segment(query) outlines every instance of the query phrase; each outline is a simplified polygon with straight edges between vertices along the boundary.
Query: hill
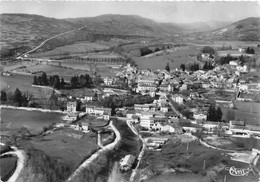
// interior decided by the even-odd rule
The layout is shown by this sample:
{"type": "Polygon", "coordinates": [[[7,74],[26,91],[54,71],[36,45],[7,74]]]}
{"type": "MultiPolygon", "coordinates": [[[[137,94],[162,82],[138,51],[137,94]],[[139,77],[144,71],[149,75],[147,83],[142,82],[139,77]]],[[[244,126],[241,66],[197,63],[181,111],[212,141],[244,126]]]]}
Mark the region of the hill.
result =
{"type": "Polygon", "coordinates": [[[208,35],[213,36],[218,39],[232,40],[251,41],[255,41],[260,40],[260,17],[251,17],[236,22],[219,29],[213,31],[208,35]]]}
{"type": "Polygon", "coordinates": [[[177,24],[188,32],[202,32],[215,30],[228,25],[232,23],[231,22],[219,21],[210,21],[206,22],[197,22],[191,23],[179,24],[177,24]]]}
{"type": "Polygon", "coordinates": [[[13,54],[15,52],[23,52],[37,45],[41,42],[50,37],[66,31],[72,30],[76,28],[72,23],[66,21],[53,18],[49,18],[42,16],[37,15],[21,14],[1,14],[0,19],[1,24],[0,28],[1,36],[0,42],[1,48],[1,55],[9,54],[13,54]]]}
{"type": "Polygon", "coordinates": [[[65,19],[68,21],[79,26],[86,26],[86,29],[90,31],[94,31],[99,33],[116,34],[122,35],[125,34],[131,35],[148,36],[165,36],[172,35],[181,31],[182,31],[182,28],[173,24],[169,23],[159,23],[152,20],[135,15],[124,15],[110,14],[106,14],[108,15],[103,15],[95,17],[77,18],[69,19],[65,19]]]}
{"type": "Polygon", "coordinates": [[[79,41],[94,41],[98,39],[104,39],[109,40],[110,38],[114,38],[118,36],[121,38],[127,38],[135,36],[143,36],[158,37],[170,35],[181,31],[181,28],[172,24],[160,23],[138,16],[130,15],[103,15],[95,17],[84,18],[62,19],[49,18],[44,16],[24,14],[1,14],[0,19],[1,24],[0,28],[1,36],[0,42],[1,48],[1,57],[12,56],[25,52],[37,46],[50,37],[72,30],[78,30],[68,34],[60,36],[47,42],[41,47],[41,51],[50,50],[59,46],[67,45],[79,41]]]}

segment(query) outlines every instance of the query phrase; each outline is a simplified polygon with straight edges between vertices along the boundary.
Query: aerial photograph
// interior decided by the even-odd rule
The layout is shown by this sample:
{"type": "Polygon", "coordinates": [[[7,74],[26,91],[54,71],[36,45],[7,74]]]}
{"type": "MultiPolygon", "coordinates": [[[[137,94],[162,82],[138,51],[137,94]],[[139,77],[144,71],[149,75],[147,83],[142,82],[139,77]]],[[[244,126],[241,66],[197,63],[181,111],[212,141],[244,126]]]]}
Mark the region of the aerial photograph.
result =
{"type": "Polygon", "coordinates": [[[64,1],[13,1],[1,0],[0,5],[0,127],[0,182],[260,182],[260,1],[64,1]]]}

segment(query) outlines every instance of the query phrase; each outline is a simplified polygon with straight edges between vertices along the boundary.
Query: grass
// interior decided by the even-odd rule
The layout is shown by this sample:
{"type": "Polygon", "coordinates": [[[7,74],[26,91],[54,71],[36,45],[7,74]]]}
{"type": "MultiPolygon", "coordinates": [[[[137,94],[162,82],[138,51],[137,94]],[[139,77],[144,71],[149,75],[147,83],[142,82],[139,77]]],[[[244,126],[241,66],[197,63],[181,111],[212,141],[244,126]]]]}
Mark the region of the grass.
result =
{"type": "Polygon", "coordinates": [[[84,42],[79,42],[72,44],[59,47],[56,48],[50,51],[45,52],[41,53],[36,53],[31,56],[36,57],[44,57],[46,58],[54,56],[59,56],[63,54],[87,54],[85,53],[96,51],[100,51],[107,50],[109,47],[105,45],[99,43],[83,41],[84,42]]]}
{"type": "Polygon", "coordinates": [[[59,75],[59,77],[64,77],[64,79],[66,79],[70,80],[71,77],[75,75],[85,74],[88,72],[84,70],[78,70],[66,68],[64,68],[56,66],[47,65],[39,64],[40,65],[36,65],[28,67],[27,68],[28,71],[33,72],[41,71],[46,72],[47,75],[59,75]]]}
{"type": "MultiPolygon", "coordinates": [[[[247,112],[238,110],[234,110],[235,114],[235,120],[241,120],[245,121],[245,124],[248,125],[255,125],[259,126],[260,125],[259,120],[260,122],[260,114],[252,113],[247,112]]],[[[224,107],[224,108],[222,107],[221,109],[223,114],[222,117],[222,119],[227,121],[227,113],[228,109],[224,107]]]]}
{"type": "Polygon", "coordinates": [[[223,152],[209,148],[207,148],[199,144],[197,140],[189,143],[189,148],[187,153],[187,144],[176,145],[176,143],[168,143],[161,148],[163,149],[159,152],[147,151],[141,163],[140,168],[152,171],[148,177],[147,182],[162,182],[171,181],[182,182],[186,181],[193,182],[203,182],[214,181],[213,179],[217,179],[215,181],[219,181],[223,180],[225,175],[229,181],[234,181],[236,178],[239,182],[246,181],[250,182],[256,180],[257,178],[251,171],[248,176],[242,177],[234,177],[229,174],[225,167],[229,167],[234,166],[237,168],[247,168],[248,164],[243,163],[239,162],[231,161],[227,155],[223,152]],[[163,174],[164,170],[172,168],[176,170],[176,172],[171,174],[163,174]],[[190,172],[181,172],[180,169],[185,170],[183,169],[190,170],[190,172]],[[205,159],[205,170],[203,170],[203,165],[205,159]]]}
{"type": "Polygon", "coordinates": [[[38,132],[42,131],[43,127],[46,127],[53,123],[63,120],[62,119],[63,114],[35,111],[30,111],[14,109],[10,109],[2,108],[1,111],[1,128],[4,129],[4,128],[9,129],[18,129],[22,127],[27,127],[30,131],[34,132],[38,132]]]}
{"type": "Polygon", "coordinates": [[[9,77],[7,76],[1,76],[0,79],[0,86],[1,90],[5,90],[8,94],[8,92],[12,94],[16,89],[17,87],[21,92],[25,93],[28,93],[34,95],[35,98],[49,98],[49,97],[52,93],[52,91],[48,89],[44,89],[40,88],[32,87],[33,78],[32,76],[24,75],[14,75],[9,77]]]}
{"type": "Polygon", "coordinates": [[[136,63],[138,65],[139,69],[144,69],[148,68],[155,69],[165,69],[166,64],[169,63],[171,69],[178,68],[179,68],[181,64],[186,64],[190,63],[197,62],[196,57],[199,51],[194,47],[192,46],[190,46],[186,49],[181,50],[171,53],[164,54],[160,56],[146,57],[148,58],[140,57],[134,57],[133,59],[136,63]],[[195,58],[194,56],[195,54],[195,58]]]}
{"type": "Polygon", "coordinates": [[[34,138],[31,142],[34,148],[35,148],[42,151],[47,155],[52,157],[61,159],[63,162],[75,169],[81,162],[85,157],[91,154],[96,150],[98,149],[98,147],[96,143],[96,134],[90,133],[84,134],[83,136],[83,133],[69,128],[64,128],[56,131],[46,136],[34,138]]]}
{"type": "Polygon", "coordinates": [[[11,176],[13,170],[15,170],[16,166],[17,158],[12,156],[10,156],[8,157],[0,158],[0,175],[2,180],[5,181],[11,176]]]}

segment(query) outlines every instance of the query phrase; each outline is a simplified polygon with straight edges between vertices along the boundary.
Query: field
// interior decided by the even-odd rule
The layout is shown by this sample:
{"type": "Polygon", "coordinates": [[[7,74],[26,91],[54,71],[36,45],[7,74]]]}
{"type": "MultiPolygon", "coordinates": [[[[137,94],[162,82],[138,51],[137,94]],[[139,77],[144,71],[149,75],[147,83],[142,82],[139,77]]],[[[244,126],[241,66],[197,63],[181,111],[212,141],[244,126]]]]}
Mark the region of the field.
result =
{"type": "Polygon", "coordinates": [[[245,102],[235,101],[235,103],[234,103],[236,108],[241,111],[245,112],[260,113],[260,103],[256,102],[245,102]]]}
{"type": "Polygon", "coordinates": [[[18,129],[22,127],[27,127],[30,131],[34,132],[38,132],[42,131],[43,127],[48,126],[53,123],[60,121],[62,121],[62,118],[63,114],[35,111],[30,111],[14,109],[10,109],[2,108],[1,111],[1,128],[2,130],[7,129],[7,130],[14,129],[18,129]]]}
{"type": "MultiPolygon", "coordinates": [[[[229,55],[237,57],[242,55],[243,54],[245,53],[240,52],[237,50],[226,50],[224,51],[218,51],[218,56],[227,56],[229,53],[229,55]]],[[[245,55],[250,56],[251,56],[253,55],[247,54],[245,55]]]]}
{"type": "Polygon", "coordinates": [[[196,47],[190,46],[186,49],[184,49],[174,52],[170,53],[166,53],[160,56],[146,57],[148,58],[142,57],[134,57],[133,59],[136,63],[137,64],[139,69],[145,69],[149,68],[154,69],[165,69],[166,64],[169,63],[171,69],[179,68],[181,64],[185,64],[187,65],[188,63],[199,62],[196,60],[196,56],[199,52],[200,51],[195,48],[196,47]]]}
{"type": "Polygon", "coordinates": [[[33,77],[28,75],[15,75],[11,76],[0,76],[0,88],[1,90],[5,90],[7,93],[8,95],[8,91],[11,94],[18,88],[21,92],[26,93],[33,94],[35,98],[49,98],[50,94],[51,96],[52,91],[48,89],[39,88],[35,87],[32,87],[33,77]]]}
{"type": "Polygon", "coordinates": [[[66,68],[64,68],[56,66],[47,65],[43,64],[38,64],[40,65],[36,65],[25,68],[30,72],[34,72],[41,71],[45,72],[48,75],[59,75],[60,77],[64,77],[65,81],[67,78],[69,81],[71,77],[75,75],[86,74],[87,72],[83,70],[78,70],[66,68]]]}
{"type": "Polygon", "coordinates": [[[209,136],[204,139],[204,140],[211,145],[224,149],[234,150],[239,151],[243,150],[244,151],[250,151],[253,149],[251,148],[260,149],[260,140],[252,138],[248,138],[234,137],[230,136],[230,137],[221,138],[216,136],[209,136]]]}
{"type": "Polygon", "coordinates": [[[223,45],[226,47],[230,46],[241,47],[248,47],[246,46],[255,47],[257,46],[257,42],[252,42],[236,41],[213,41],[197,40],[193,40],[190,42],[186,44],[188,44],[197,46],[202,47],[206,46],[219,47],[223,47],[223,45]]]}
{"type": "Polygon", "coordinates": [[[248,164],[241,163],[239,162],[231,161],[227,155],[223,152],[202,146],[196,141],[189,143],[188,153],[187,150],[187,144],[176,145],[172,143],[169,143],[163,146],[162,150],[159,152],[146,152],[140,167],[145,170],[141,170],[142,176],[146,170],[152,171],[153,175],[148,178],[147,182],[165,182],[169,181],[184,182],[188,181],[191,182],[208,182],[213,181],[214,178],[217,181],[223,181],[225,174],[229,182],[230,181],[234,181],[236,178],[236,181],[241,182],[247,181],[249,182],[254,181],[258,178],[251,173],[247,176],[241,177],[234,177],[229,174],[225,167],[235,166],[236,168],[241,167],[245,168],[249,167],[248,164]],[[175,169],[175,173],[168,174],[164,174],[165,169],[175,169]],[[205,170],[203,170],[203,165],[205,159],[205,170]]]}
{"type": "Polygon", "coordinates": [[[31,56],[39,58],[41,57],[48,58],[50,58],[54,56],[68,55],[81,54],[85,54],[89,52],[104,51],[108,49],[110,47],[99,43],[91,42],[76,42],[78,43],[58,47],[50,51],[45,52],[41,53],[36,53],[31,56]]]}
{"type": "Polygon", "coordinates": [[[15,171],[17,159],[18,158],[11,156],[9,157],[0,158],[0,172],[1,180],[6,181],[10,176],[10,174],[14,169],[15,171]]]}
{"type": "Polygon", "coordinates": [[[48,135],[43,137],[37,137],[33,138],[30,142],[36,150],[37,149],[43,151],[47,155],[56,158],[58,158],[74,169],[78,167],[78,166],[84,158],[88,157],[90,155],[98,149],[98,147],[96,143],[96,134],[91,133],[84,134],[81,132],[68,128],[62,128],[64,129],[59,129],[48,135]]]}

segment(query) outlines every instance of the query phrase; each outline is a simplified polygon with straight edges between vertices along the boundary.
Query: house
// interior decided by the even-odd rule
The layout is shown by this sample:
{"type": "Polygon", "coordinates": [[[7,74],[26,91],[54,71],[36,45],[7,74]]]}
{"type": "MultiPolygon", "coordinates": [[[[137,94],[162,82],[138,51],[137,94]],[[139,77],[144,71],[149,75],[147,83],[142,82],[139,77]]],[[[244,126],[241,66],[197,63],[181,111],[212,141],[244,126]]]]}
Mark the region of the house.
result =
{"type": "Polygon", "coordinates": [[[110,110],[110,114],[108,111],[105,111],[103,115],[103,117],[105,120],[109,120],[110,118],[111,112],[110,110]]]}
{"type": "Polygon", "coordinates": [[[148,111],[153,111],[157,110],[157,105],[155,104],[134,104],[134,108],[135,110],[148,111]]]}
{"type": "Polygon", "coordinates": [[[180,91],[187,90],[187,84],[183,84],[179,89],[180,91]]]}
{"type": "Polygon", "coordinates": [[[175,132],[175,128],[173,126],[167,125],[165,125],[161,127],[161,131],[164,132],[174,133],[175,132]]]}
{"type": "Polygon", "coordinates": [[[158,89],[157,88],[155,84],[144,84],[140,83],[142,84],[138,84],[136,91],[136,92],[147,91],[154,92],[158,89]]]}
{"type": "Polygon", "coordinates": [[[133,164],[134,163],[136,158],[132,155],[126,155],[125,157],[121,159],[119,163],[120,165],[120,170],[123,171],[127,171],[131,169],[133,164]]]}
{"type": "Polygon", "coordinates": [[[109,108],[104,108],[98,107],[88,106],[87,104],[86,109],[86,113],[88,114],[100,116],[104,116],[104,114],[106,118],[111,115],[111,109],[109,108]]]}
{"type": "Polygon", "coordinates": [[[165,123],[168,122],[168,119],[164,117],[155,117],[157,116],[152,117],[148,115],[144,115],[146,116],[141,116],[140,119],[140,126],[145,128],[149,130],[153,129],[158,130],[160,130],[161,127],[161,123],[165,123]],[[159,122],[160,124],[158,124],[159,122]]]}
{"type": "Polygon", "coordinates": [[[234,67],[238,66],[238,62],[236,61],[231,61],[230,60],[229,65],[234,67]]]}
{"type": "Polygon", "coordinates": [[[103,80],[105,85],[110,86],[114,84],[114,79],[110,77],[104,77],[103,80]]]}
{"type": "Polygon", "coordinates": [[[88,131],[89,129],[89,123],[87,122],[83,122],[85,121],[81,122],[81,126],[83,130],[88,131]]]}
{"type": "Polygon", "coordinates": [[[71,113],[72,112],[76,112],[76,110],[77,102],[75,101],[71,102],[68,102],[67,105],[67,112],[71,113]]]}
{"type": "Polygon", "coordinates": [[[162,104],[160,108],[160,112],[161,111],[165,113],[168,112],[168,106],[166,104],[162,104]]]}
{"type": "Polygon", "coordinates": [[[174,94],[173,96],[172,94],[172,99],[173,101],[178,103],[179,104],[183,104],[184,98],[185,97],[179,94],[174,94]]]}
{"type": "Polygon", "coordinates": [[[193,115],[194,119],[199,120],[203,120],[204,122],[207,118],[207,114],[203,113],[194,113],[193,115]]]}
{"type": "Polygon", "coordinates": [[[78,119],[79,118],[79,114],[75,112],[71,113],[69,113],[66,118],[66,120],[70,121],[74,121],[78,119]]]}

